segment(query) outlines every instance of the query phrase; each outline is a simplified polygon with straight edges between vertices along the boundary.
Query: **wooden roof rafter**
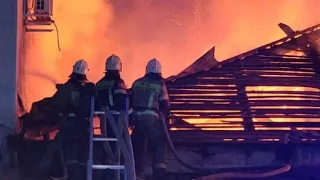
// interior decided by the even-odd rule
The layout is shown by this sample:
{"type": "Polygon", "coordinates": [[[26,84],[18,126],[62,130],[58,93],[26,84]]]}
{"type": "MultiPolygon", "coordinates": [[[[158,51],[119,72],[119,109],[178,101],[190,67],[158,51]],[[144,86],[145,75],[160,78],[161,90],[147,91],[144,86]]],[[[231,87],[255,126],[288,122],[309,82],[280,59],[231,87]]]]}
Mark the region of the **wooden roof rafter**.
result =
{"type": "Polygon", "coordinates": [[[273,52],[281,47],[288,48],[294,48],[291,50],[300,50],[304,52],[308,45],[304,43],[311,37],[320,39],[320,24],[302,31],[295,32],[286,37],[248,52],[219,63],[215,67],[172,80],[167,81],[169,94],[172,104],[172,111],[173,127],[182,130],[191,130],[196,131],[209,129],[222,132],[226,130],[231,133],[234,133],[233,129],[238,131],[255,119],[254,126],[261,133],[268,131],[274,132],[281,129],[282,132],[287,133],[294,126],[300,129],[309,130],[318,128],[320,132],[320,84],[320,77],[316,62],[320,62],[319,54],[294,55],[283,55],[273,52]],[[310,119],[309,123],[301,122],[292,123],[286,122],[271,122],[277,119],[290,119],[293,121],[302,121],[299,119],[310,119]],[[259,89],[259,86],[280,88],[276,90],[259,89]],[[299,45],[297,49],[295,44],[299,45]]]}
{"type": "MultiPolygon", "coordinates": [[[[271,50],[270,49],[284,45],[284,43],[288,42],[292,40],[300,38],[305,35],[309,35],[309,34],[320,30],[320,24],[316,25],[301,31],[296,31],[294,35],[295,36],[287,36],[278,40],[259,47],[255,49],[251,50],[241,54],[228,59],[223,61],[216,64],[217,65],[208,69],[202,70],[204,71],[199,71],[193,74],[190,74],[186,76],[182,77],[183,78],[187,78],[191,76],[191,77],[195,75],[200,75],[215,68],[218,68],[224,65],[232,62],[236,60],[242,60],[250,56],[256,55],[260,52],[259,51],[271,50]]],[[[168,80],[167,78],[167,83],[171,83],[181,78],[175,79],[171,77],[168,80]]]]}

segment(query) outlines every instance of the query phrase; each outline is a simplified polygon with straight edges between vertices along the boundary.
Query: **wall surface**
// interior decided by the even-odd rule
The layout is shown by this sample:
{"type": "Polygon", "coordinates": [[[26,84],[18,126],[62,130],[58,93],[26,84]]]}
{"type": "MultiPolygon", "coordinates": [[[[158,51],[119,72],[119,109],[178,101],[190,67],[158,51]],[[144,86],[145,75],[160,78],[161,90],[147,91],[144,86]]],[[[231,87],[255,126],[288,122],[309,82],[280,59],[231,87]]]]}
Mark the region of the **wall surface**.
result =
{"type": "Polygon", "coordinates": [[[22,15],[22,4],[20,4],[20,0],[19,1],[20,7],[18,4],[18,0],[5,0],[1,2],[0,10],[1,14],[0,19],[0,55],[1,59],[0,74],[1,78],[0,79],[0,123],[7,127],[14,128],[16,116],[16,104],[17,70],[18,48],[17,48],[20,44],[20,40],[22,31],[22,27],[17,23],[22,23],[22,19],[17,17],[22,15]],[[21,10],[17,11],[19,7],[21,10]]]}
{"type": "MultiPolygon", "coordinates": [[[[23,7],[22,0],[2,0],[0,8],[0,55],[1,59],[0,72],[0,136],[0,141],[1,145],[6,136],[11,132],[15,132],[16,116],[16,106],[17,90],[18,70],[19,65],[18,64],[20,56],[20,50],[23,45],[22,41],[24,32],[23,31],[23,25],[22,12],[23,7]]],[[[6,164],[7,156],[3,156],[1,163],[1,171],[6,164]]]]}

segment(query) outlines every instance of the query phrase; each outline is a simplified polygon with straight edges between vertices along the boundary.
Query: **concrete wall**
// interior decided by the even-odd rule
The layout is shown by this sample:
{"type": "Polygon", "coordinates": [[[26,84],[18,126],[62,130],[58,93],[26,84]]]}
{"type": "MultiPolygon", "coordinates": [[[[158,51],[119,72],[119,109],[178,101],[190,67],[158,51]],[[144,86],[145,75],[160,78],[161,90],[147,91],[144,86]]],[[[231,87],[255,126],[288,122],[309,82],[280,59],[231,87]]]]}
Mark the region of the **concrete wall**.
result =
{"type": "Polygon", "coordinates": [[[10,128],[15,128],[16,110],[16,93],[17,81],[18,73],[17,75],[18,61],[19,56],[18,54],[22,36],[22,0],[2,0],[1,3],[0,10],[1,14],[0,19],[0,56],[1,58],[0,75],[0,124],[10,128]]]}
{"type": "MultiPolygon", "coordinates": [[[[0,8],[0,56],[1,60],[0,71],[0,135],[0,145],[9,132],[15,132],[16,116],[16,112],[17,84],[19,73],[17,73],[19,66],[20,50],[23,45],[23,18],[22,20],[23,12],[23,0],[2,0],[0,8]]],[[[3,157],[1,164],[1,169],[5,164],[7,158],[3,157]]]]}

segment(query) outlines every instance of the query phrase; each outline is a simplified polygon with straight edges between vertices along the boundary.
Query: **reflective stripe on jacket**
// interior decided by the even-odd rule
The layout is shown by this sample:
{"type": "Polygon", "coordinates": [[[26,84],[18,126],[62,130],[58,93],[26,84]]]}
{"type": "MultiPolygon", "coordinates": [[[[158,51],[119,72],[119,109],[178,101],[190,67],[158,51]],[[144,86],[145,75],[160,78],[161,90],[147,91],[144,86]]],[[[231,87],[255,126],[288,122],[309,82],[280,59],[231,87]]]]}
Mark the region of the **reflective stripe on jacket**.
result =
{"type": "Polygon", "coordinates": [[[149,79],[146,76],[135,81],[132,86],[132,103],[133,109],[153,109],[160,110],[160,105],[164,103],[167,109],[170,105],[169,97],[165,83],[162,81],[149,79]]]}
{"type": "Polygon", "coordinates": [[[99,104],[100,107],[108,106],[111,110],[118,110],[116,111],[124,110],[125,108],[126,99],[127,95],[126,87],[123,80],[121,79],[112,79],[105,77],[98,81],[96,85],[97,91],[97,100],[99,104]]]}

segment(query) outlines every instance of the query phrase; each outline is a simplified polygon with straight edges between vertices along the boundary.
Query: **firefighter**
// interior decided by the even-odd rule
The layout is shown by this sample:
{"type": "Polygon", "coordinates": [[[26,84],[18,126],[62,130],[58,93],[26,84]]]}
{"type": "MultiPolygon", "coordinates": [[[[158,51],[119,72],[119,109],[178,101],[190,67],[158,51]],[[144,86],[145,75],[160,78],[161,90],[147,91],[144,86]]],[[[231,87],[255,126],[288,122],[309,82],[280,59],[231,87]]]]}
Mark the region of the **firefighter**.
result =
{"type": "Polygon", "coordinates": [[[68,180],[78,180],[85,177],[84,175],[78,172],[86,171],[85,169],[81,169],[80,166],[86,163],[86,158],[84,158],[83,150],[85,142],[87,142],[89,138],[88,133],[89,122],[86,119],[83,114],[83,108],[81,108],[81,99],[84,91],[84,87],[87,82],[87,78],[86,76],[88,69],[88,63],[84,60],[80,60],[75,63],[73,67],[73,71],[69,77],[69,80],[65,83],[59,86],[56,93],[53,96],[50,101],[50,106],[58,112],[62,112],[68,116],[61,123],[59,130],[59,136],[61,139],[65,162],[67,167],[68,175],[68,180]]]}
{"type": "MultiPolygon", "coordinates": [[[[115,120],[118,120],[119,115],[121,111],[124,111],[126,107],[127,89],[123,80],[120,75],[120,73],[122,70],[122,65],[121,60],[118,56],[113,54],[107,58],[105,65],[105,76],[100,80],[96,83],[97,93],[97,97],[96,99],[97,105],[95,105],[104,111],[107,106],[111,112],[114,116],[115,120]]],[[[106,132],[107,137],[115,138],[116,137],[112,128],[110,124],[106,121],[106,128],[107,134],[106,132]]],[[[111,142],[109,147],[110,147],[114,154],[116,159],[119,158],[119,148],[116,144],[111,142]]],[[[111,179],[116,179],[116,173],[111,173],[116,171],[108,171],[102,176],[106,175],[111,179]]],[[[105,125],[102,125],[103,130],[105,127],[105,125]]],[[[105,179],[108,177],[104,177],[101,179],[105,179]]],[[[110,159],[110,156],[105,158],[110,159]]],[[[120,126],[121,124],[119,121],[118,123],[120,126]]]]}
{"type": "Polygon", "coordinates": [[[145,145],[147,139],[154,144],[155,148],[153,151],[153,174],[156,179],[163,179],[166,169],[165,158],[167,145],[164,134],[164,132],[162,131],[158,112],[162,112],[164,116],[168,115],[170,104],[167,91],[166,86],[162,77],[161,66],[160,61],[153,59],[147,63],[145,76],[137,80],[133,83],[131,91],[132,91],[131,103],[133,110],[133,121],[134,127],[132,135],[133,147],[136,166],[137,177],[141,179],[145,178],[143,171],[143,164],[145,145]]]}

